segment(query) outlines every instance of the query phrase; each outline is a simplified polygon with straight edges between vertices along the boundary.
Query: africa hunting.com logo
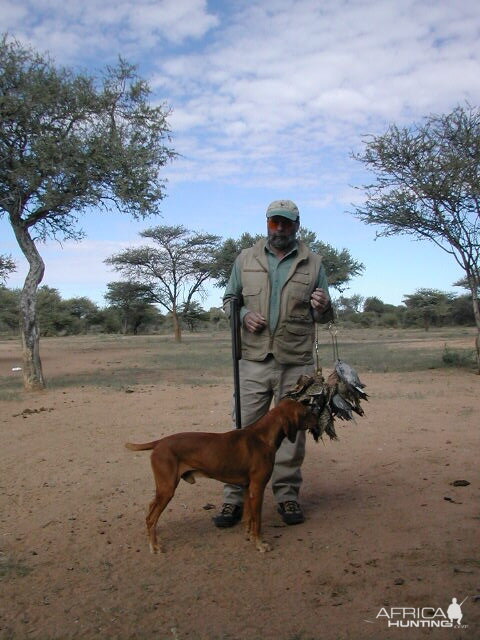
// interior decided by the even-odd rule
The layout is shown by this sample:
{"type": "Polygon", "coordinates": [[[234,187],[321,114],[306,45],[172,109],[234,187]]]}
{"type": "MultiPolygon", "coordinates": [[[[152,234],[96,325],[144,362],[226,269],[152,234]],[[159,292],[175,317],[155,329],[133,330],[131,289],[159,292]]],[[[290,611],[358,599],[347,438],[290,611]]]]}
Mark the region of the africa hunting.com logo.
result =
{"type": "Polygon", "coordinates": [[[461,607],[468,598],[468,596],[460,603],[457,602],[457,598],[453,598],[446,611],[440,607],[382,607],[376,615],[376,622],[384,621],[388,627],[407,628],[447,628],[464,629],[469,626],[462,623],[463,615],[461,607]]]}

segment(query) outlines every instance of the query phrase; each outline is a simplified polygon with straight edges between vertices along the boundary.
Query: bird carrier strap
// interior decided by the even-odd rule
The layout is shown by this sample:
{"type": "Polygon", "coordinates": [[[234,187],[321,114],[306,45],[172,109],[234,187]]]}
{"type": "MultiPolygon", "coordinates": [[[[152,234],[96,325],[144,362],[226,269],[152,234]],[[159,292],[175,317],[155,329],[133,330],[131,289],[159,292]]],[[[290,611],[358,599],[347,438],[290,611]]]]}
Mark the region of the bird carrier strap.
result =
{"type": "Polygon", "coordinates": [[[333,358],[335,361],[340,359],[339,356],[337,336],[338,330],[336,325],[332,322],[330,322],[328,326],[328,329],[330,333],[332,341],[333,353],[333,358]]]}
{"type": "Polygon", "coordinates": [[[315,342],[314,346],[315,350],[315,354],[316,374],[317,374],[321,375],[322,371],[320,364],[319,351],[319,323],[315,322],[315,342]]]}

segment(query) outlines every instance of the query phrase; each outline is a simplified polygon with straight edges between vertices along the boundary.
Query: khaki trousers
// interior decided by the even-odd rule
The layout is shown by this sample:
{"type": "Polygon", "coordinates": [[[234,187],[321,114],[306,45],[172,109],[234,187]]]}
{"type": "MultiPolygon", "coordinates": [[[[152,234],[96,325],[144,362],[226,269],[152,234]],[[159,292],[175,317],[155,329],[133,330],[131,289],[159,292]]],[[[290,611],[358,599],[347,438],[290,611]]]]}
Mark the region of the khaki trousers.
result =
{"type": "MultiPolygon", "coordinates": [[[[247,426],[263,416],[270,408],[272,399],[275,406],[284,394],[295,386],[300,375],[314,375],[314,365],[286,365],[280,364],[270,355],[266,360],[259,362],[240,360],[239,367],[242,426],[247,426]]],[[[288,439],[284,439],[276,455],[274,468],[271,479],[274,497],[278,503],[290,500],[297,500],[302,482],[301,467],[305,454],[305,431],[298,433],[295,443],[291,443],[288,439]]],[[[243,503],[243,495],[245,488],[240,486],[227,484],[224,488],[224,502],[239,505],[243,503]]],[[[233,421],[236,413],[232,411],[233,421]]]]}

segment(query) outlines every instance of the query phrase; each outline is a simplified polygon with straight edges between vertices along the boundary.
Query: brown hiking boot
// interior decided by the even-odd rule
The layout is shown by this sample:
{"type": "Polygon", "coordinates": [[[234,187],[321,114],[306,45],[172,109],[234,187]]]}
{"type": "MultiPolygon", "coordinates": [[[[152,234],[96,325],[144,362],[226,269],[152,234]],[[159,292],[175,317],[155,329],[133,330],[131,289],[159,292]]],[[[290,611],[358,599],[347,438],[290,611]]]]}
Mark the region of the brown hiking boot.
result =
{"type": "Polygon", "coordinates": [[[289,500],[278,504],[278,512],[281,516],[285,524],[289,525],[293,525],[303,523],[305,519],[301,508],[298,502],[293,500],[289,500]]]}
{"type": "Polygon", "coordinates": [[[224,503],[220,512],[217,516],[213,517],[212,519],[215,525],[220,528],[226,528],[231,527],[237,524],[242,518],[243,510],[243,506],[229,503],[224,503]]]}

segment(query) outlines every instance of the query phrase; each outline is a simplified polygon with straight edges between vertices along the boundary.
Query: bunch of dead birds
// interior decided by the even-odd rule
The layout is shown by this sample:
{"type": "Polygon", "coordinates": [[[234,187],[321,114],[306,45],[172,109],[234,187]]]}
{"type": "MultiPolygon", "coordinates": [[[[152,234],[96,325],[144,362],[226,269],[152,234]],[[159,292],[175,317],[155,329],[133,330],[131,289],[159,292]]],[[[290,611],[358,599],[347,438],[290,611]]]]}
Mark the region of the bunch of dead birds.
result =
{"type": "Polygon", "coordinates": [[[353,413],[363,417],[364,413],[360,403],[362,399],[367,401],[368,397],[364,390],[365,386],[361,381],[356,371],[348,363],[336,359],[333,372],[325,379],[319,369],[314,376],[301,376],[295,388],[286,395],[290,398],[311,406],[313,412],[318,415],[317,427],[310,430],[315,440],[318,441],[325,433],[332,439],[337,439],[334,423],[336,418],[348,421],[353,419],[353,413]]]}

